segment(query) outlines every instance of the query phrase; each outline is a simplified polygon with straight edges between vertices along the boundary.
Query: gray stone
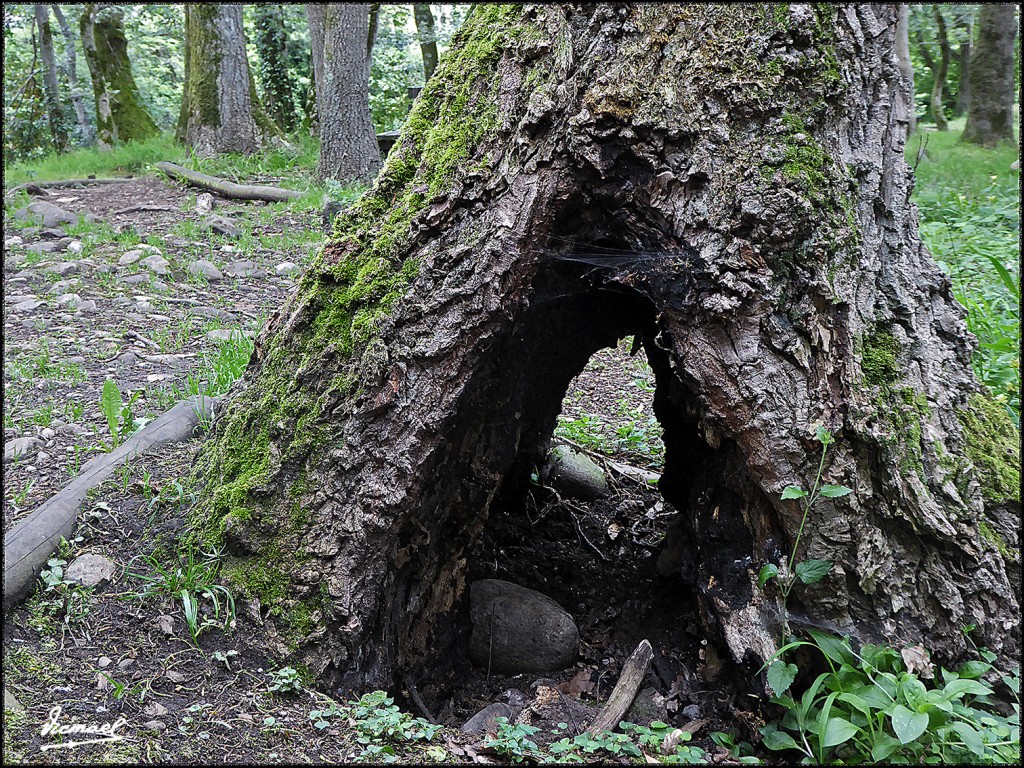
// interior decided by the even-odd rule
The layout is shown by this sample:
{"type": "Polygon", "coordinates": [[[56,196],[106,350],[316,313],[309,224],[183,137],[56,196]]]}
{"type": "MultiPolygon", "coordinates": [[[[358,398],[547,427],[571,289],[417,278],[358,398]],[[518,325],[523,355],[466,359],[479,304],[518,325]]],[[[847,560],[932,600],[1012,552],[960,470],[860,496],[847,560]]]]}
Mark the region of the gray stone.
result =
{"type": "Polygon", "coordinates": [[[16,712],[24,711],[24,706],[18,701],[16,697],[5,688],[4,689],[4,710],[8,710],[16,712]]]}
{"type": "Polygon", "coordinates": [[[232,219],[214,214],[211,214],[202,221],[203,226],[208,229],[213,233],[231,237],[237,237],[241,235],[242,231],[232,219]]]}
{"type": "Polygon", "coordinates": [[[84,247],[81,241],[77,240],[71,240],[67,246],[67,250],[72,253],[77,254],[83,251],[84,247]]]}
{"type": "Polygon", "coordinates": [[[57,307],[72,309],[80,309],[83,300],[80,295],[75,293],[68,293],[60,295],[56,300],[57,307]]]}
{"type": "Polygon", "coordinates": [[[691,720],[699,719],[701,715],[701,711],[699,706],[695,704],[686,705],[682,710],[682,714],[691,720]]]}
{"type": "Polygon", "coordinates": [[[571,616],[552,599],[540,593],[512,583],[495,579],[485,579],[474,582],[470,588],[470,610],[473,629],[470,641],[470,658],[480,666],[502,674],[548,672],[565,668],[575,661],[579,645],[579,632],[571,616]]]}
{"type": "Polygon", "coordinates": [[[665,698],[654,687],[649,687],[642,690],[637,694],[622,720],[647,727],[653,721],[665,721],[668,714],[665,698]]]}
{"type": "Polygon", "coordinates": [[[135,274],[121,279],[120,282],[131,285],[148,284],[152,278],[150,274],[135,274]]]}
{"type": "Polygon", "coordinates": [[[61,240],[67,237],[67,232],[62,228],[56,227],[54,228],[44,228],[37,234],[42,239],[61,240]]]}
{"type": "Polygon", "coordinates": [[[7,462],[27,457],[35,454],[45,445],[44,441],[34,436],[28,436],[26,437],[21,437],[5,442],[4,447],[4,461],[7,462]]]}
{"type": "Polygon", "coordinates": [[[137,262],[143,257],[144,253],[141,249],[134,249],[124,253],[118,260],[118,266],[128,266],[137,262]]]}
{"type": "Polygon", "coordinates": [[[1020,166],[1020,162],[1019,159],[1018,159],[1011,164],[1010,169],[1013,171],[1019,171],[1020,166]]]}
{"type": "Polygon", "coordinates": [[[170,264],[164,257],[158,254],[154,254],[141,260],[139,263],[155,274],[163,276],[170,273],[170,264]]]}
{"type": "Polygon", "coordinates": [[[72,262],[61,262],[47,269],[47,272],[56,274],[62,277],[79,271],[79,264],[72,262]]]}
{"type": "MultiPolygon", "coordinates": [[[[15,216],[20,219],[34,221],[47,228],[54,227],[60,224],[77,224],[79,220],[79,215],[71,213],[51,203],[44,201],[35,201],[27,206],[15,212],[15,216]]],[[[99,219],[91,214],[86,214],[86,220],[91,221],[99,221],[99,219]]]]}
{"type": "Polygon", "coordinates": [[[150,720],[143,723],[143,728],[148,730],[159,731],[163,731],[167,728],[166,724],[158,720],[150,720]]]}
{"type": "Polygon", "coordinates": [[[211,262],[207,260],[198,260],[188,264],[186,268],[189,273],[195,275],[201,275],[211,281],[223,280],[223,275],[219,269],[211,262]]]}
{"type": "Polygon", "coordinates": [[[58,241],[42,241],[26,246],[26,250],[38,253],[56,253],[64,250],[64,246],[58,241]]]}
{"type": "Polygon", "coordinates": [[[56,282],[48,289],[47,293],[51,295],[57,295],[69,292],[69,289],[77,288],[81,283],[80,279],[74,278],[66,280],[61,280],[56,282]]]}
{"type": "Polygon", "coordinates": [[[207,332],[206,339],[216,343],[224,343],[230,341],[235,336],[245,336],[250,337],[254,334],[250,331],[243,331],[236,329],[218,329],[207,332]]]}
{"type": "Polygon", "coordinates": [[[188,308],[188,313],[201,317],[207,317],[215,319],[219,319],[226,322],[234,322],[239,318],[230,312],[213,307],[205,306],[197,306],[188,308]]]}
{"type": "Polygon", "coordinates": [[[511,723],[514,718],[511,707],[507,704],[496,702],[483,708],[461,726],[460,731],[467,733],[479,733],[488,732],[495,733],[497,729],[496,718],[505,716],[511,723]]]}
{"type": "Polygon", "coordinates": [[[266,272],[258,266],[255,262],[248,260],[240,260],[232,262],[225,266],[224,273],[230,277],[234,278],[249,277],[255,277],[257,278],[266,276],[266,272]]]}
{"type": "Polygon", "coordinates": [[[97,311],[97,303],[93,300],[81,300],[78,305],[78,309],[79,313],[91,313],[97,311]]]}
{"type": "Polygon", "coordinates": [[[29,312],[44,304],[44,302],[37,300],[27,300],[12,306],[12,310],[18,312],[29,312]]]}
{"type": "Polygon", "coordinates": [[[102,582],[111,580],[116,570],[115,564],[107,558],[93,553],[87,553],[78,556],[67,568],[65,572],[65,580],[87,586],[96,586],[102,582]]]}
{"type": "Polygon", "coordinates": [[[10,248],[22,245],[24,241],[22,237],[18,236],[11,236],[4,240],[4,248],[10,248]]]}
{"type": "Polygon", "coordinates": [[[275,266],[275,273],[280,276],[291,276],[297,274],[301,269],[295,264],[291,262],[283,262],[275,266]]]}
{"type": "Polygon", "coordinates": [[[607,481],[603,470],[588,457],[575,451],[567,445],[556,445],[551,449],[545,469],[546,481],[562,495],[589,501],[597,498],[607,491],[607,481]]]}
{"type": "Polygon", "coordinates": [[[201,214],[209,214],[216,208],[216,203],[211,193],[200,193],[196,199],[196,210],[201,214]]]}

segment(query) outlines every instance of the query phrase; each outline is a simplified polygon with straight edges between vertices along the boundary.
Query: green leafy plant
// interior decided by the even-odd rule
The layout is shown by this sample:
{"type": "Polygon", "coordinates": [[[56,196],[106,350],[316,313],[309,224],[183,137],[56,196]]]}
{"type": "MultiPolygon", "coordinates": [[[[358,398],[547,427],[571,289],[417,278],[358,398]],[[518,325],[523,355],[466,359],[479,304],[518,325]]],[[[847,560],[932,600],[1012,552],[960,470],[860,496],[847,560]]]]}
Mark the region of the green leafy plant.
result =
{"type": "Polygon", "coordinates": [[[286,666],[273,672],[268,673],[272,681],[268,687],[271,692],[281,693],[298,692],[302,687],[302,681],[299,673],[294,667],[286,666]]]}
{"type": "Polygon", "coordinates": [[[371,759],[377,762],[391,763],[397,760],[396,746],[415,744],[421,742],[430,742],[442,730],[441,726],[401,711],[386,692],[379,690],[366,694],[342,707],[331,701],[326,708],[311,711],[309,716],[316,728],[320,730],[329,727],[331,718],[345,719],[348,727],[354,731],[357,741],[363,748],[359,760],[371,759]]]}
{"type": "Polygon", "coordinates": [[[136,401],[142,394],[142,390],[136,390],[130,397],[127,402],[123,400],[121,391],[114,379],[107,379],[104,383],[101,395],[100,404],[101,411],[106,420],[111,437],[111,445],[108,449],[104,443],[104,450],[111,450],[118,447],[134,431],[144,425],[144,421],[135,419],[132,414],[132,407],[136,401]]]}
{"type": "Polygon", "coordinates": [[[150,573],[142,574],[133,572],[129,575],[142,581],[145,585],[142,591],[133,594],[134,598],[164,597],[180,601],[193,644],[198,645],[198,639],[202,632],[213,627],[226,631],[234,627],[236,613],[233,595],[227,587],[215,583],[219,571],[220,553],[203,553],[202,559],[197,559],[193,550],[189,549],[175,564],[163,565],[152,554],[140,557],[149,567],[150,573]]]}

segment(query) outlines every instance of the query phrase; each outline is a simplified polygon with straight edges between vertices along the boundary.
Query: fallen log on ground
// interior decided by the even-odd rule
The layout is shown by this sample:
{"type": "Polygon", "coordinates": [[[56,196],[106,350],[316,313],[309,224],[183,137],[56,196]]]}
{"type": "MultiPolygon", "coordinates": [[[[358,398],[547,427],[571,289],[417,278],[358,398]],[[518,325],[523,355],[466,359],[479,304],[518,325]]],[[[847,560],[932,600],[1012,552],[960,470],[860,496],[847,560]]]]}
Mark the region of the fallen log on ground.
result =
{"type": "Polygon", "coordinates": [[[242,185],[187,169],[174,163],[163,161],[155,164],[156,168],[162,171],[172,178],[184,181],[192,185],[205,190],[215,192],[227,198],[247,200],[261,200],[271,202],[282,202],[302,197],[303,193],[265,185],[242,185]]]}
{"type": "Polygon", "coordinates": [[[644,639],[624,664],[622,673],[605,706],[594,720],[587,732],[593,736],[602,731],[615,729],[630,707],[639,689],[653,656],[653,650],[648,640],[644,639]]]}
{"type": "Polygon", "coordinates": [[[124,183],[130,182],[136,180],[133,178],[112,178],[110,179],[76,179],[45,181],[36,181],[23,183],[11,188],[5,192],[4,197],[8,198],[23,190],[35,188],[42,190],[48,188],[57,188],[76,187],[86,185],[98,185],[124,183]]]}
{"type": "Polygon", "coordinates": [[[89,491],[106,480],[115,469],[145,451],[158,446],[189,439],[201,419],[211,419],[216,399],[199,397],[181,401],[111,452],[88,461],[77,477],[10,530],[4,537],[5,561],[3,583],[3,607],[7,609],[27,594],[50,554],[62,538],[71,539],[79,511],[89,491]]]}

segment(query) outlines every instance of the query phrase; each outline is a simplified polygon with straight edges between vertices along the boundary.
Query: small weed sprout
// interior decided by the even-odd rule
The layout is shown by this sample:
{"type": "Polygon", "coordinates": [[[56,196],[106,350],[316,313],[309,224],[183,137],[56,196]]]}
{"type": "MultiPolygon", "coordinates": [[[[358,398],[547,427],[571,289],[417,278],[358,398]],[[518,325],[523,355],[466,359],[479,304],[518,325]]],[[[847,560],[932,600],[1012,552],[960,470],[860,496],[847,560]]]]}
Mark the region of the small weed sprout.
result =
{"type": "Polygon", "coordinates": [[[268,674],[272,680],[267,690],[277,693],[299,692],[302,688],[302,683],[301,676],[295,668],[287,666],[268,674]]]}

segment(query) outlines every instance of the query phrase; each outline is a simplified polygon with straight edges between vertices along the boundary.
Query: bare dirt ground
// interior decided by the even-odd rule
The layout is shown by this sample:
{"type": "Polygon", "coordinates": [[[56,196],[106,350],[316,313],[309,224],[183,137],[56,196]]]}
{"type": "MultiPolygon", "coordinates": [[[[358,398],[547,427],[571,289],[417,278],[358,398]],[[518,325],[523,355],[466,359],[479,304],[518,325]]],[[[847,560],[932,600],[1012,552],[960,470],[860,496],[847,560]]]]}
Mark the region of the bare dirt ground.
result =
{"type": "MultiPolygon", "coordinates": [[[[729,672],[704,644],[692,597],[653,568],[672,511],[645,481],[608,471],[612,492],[592,503],[562,499],[538,488],[524,514],[495,519],[473,571],[476,578],[505,578],[549,594],[572,614],[583,638],[579,662],[555,676],[491,677],[468,662],[436,717],[443,728],[427,741],[368,735],[387,706],[375,701],[364,718],[353,711],[329,714],[344,692],[319,690],[295,678],[269,650],[259,619],[240,598],[234,620],[205,606],[206,631],[193,638],[179,595],[142,596],[157,564],[174,569],[190,491],[182,483],[201,437],[134,460],[90,496],[75,539],[54,556],[65,563],[84,552],[104,555],[117,566],[111,582],[92,588],[41,585],[29,599],[4,615],[4,686],[23,708],[4,711],[3,763],[347,763],[359,759],[465,764],[499,759],[482,745],[484,735],[461,734],[457,726],[512,687],[532,696],[544,684],[592,709],[606,700],[630,651],[646,636],[655,648],[655,661],[643,684],[658,693],[659,718],[688,729],[708,760],[733,761],[708,735],[731,727],[747,740],[760,721],[716,682],[729,672]],[[42,750],[62,742],[40,732],[57,706],[61,723],[108,723],[123,717],[122,741],[42,750]],[[387,743],[396,754],[366,750],[387,743]]],[[[294,285],[295,273],[279,265],[306,263],[321,240],[319,211],[221,201],[216,213],[233,218],[242,231],[236,238],[202,232],[193,193],[151,177],[128,184],[56,190],[46,199],[74,213],[91,212],[105,221],[47,233],[7,215],[4,225],[4,439],[38,438],[29,452],[4,462],[4,531],[64,485],[112,436],[99,404],[105,379],[114,378],[125,401],[138,391],[131,416],[156,416],[189,391],[189,380],[209,380],[223,362],[226,331],[250,334],[280,305],[294,285]],[[141,244],[157,248],[168,264],[164,275],[138,262],[118,264],[141,244]],[[187,266],[200,258],[213,263],[224,276],[213,280],[191,274],[187,266]],[[249,276],[230,277],[228,264],[250,260],[249,276]]],[[[597,354],[568,392],[559,433],[588,449],[610,452],[620,461],[656,469],[660,462],[660,434],[650,409],[653,376],[640,357],[628,357],[629,342],[597,354]]],[[[420,716],[407,690],[389,691],[412,716],[420,716]]]]}

